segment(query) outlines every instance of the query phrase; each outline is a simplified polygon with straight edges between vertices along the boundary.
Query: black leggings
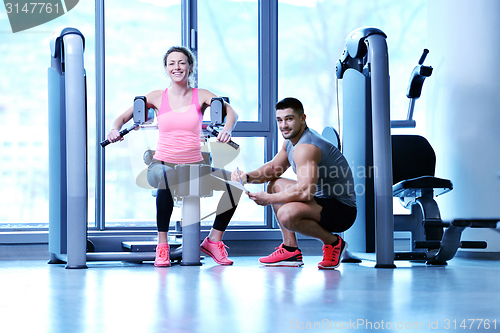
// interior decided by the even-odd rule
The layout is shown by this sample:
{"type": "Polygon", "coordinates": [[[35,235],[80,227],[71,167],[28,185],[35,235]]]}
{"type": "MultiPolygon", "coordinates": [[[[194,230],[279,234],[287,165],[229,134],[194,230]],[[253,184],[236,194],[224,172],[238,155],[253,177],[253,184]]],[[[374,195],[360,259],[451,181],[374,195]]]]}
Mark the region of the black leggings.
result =
{"type": "MultiPolygon", "coordinates": [[[[158,188],[156,199],[157,217],[157,227],[159,232],[167,232],[169,228],[171,215],[173,211],[174,203],[169,183],[174,187],[176,183],[175,170],[175,164],[167,163],[156,160],[153,160],[148,168],[148,181],[151,186],[158,188]]],[[[219,201],[216,212],[216,217],[213,226],[214,230],[225,231],[235,211],[242,193],[242,191],[214,178],[211,178],[210,189],[225,191],[219,201]]],[[[224,179],[230,179],[230,173],[225,170],[212,168],[212,174],[224,179]]]]}

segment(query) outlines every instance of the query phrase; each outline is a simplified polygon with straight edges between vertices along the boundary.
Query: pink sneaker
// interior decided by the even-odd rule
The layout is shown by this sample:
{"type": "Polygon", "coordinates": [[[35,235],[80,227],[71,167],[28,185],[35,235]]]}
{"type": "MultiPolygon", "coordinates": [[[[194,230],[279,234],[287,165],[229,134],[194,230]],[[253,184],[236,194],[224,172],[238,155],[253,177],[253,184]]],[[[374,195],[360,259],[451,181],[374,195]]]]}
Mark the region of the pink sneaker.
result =
{"type": "Polygon", "coordinates": [[[207,236],[201,244],[201,251],[213,258],[215,262],[221,265],[232,265],[234,262],[227,258],[228,254],[226,250],[227,247],[222,241],[214,242],[209,239],[207,236]]]}
{"type": "Polygon", "coordinates": [[[299,267],[303,265],[302,256],[300,249],[295,250],[294,252],[290,252],[285,249],[282,243],[276,250],[268,256],[259,258],[259,262],[264,265],[269,266],[280,266],[299,267]]]}
{"type": "Polygon", "coordinates": [[[347,243],[345,243],[343,239],[338,236],[339,241],[336,246],[328,245],[323,245],[323,259],[318,265],[318,269],[334,269],[340,266],[341,259],[347,248],[347,243]]]}
{"type": "Polygon", "coordinates": [[[157,248],[156,249],[156,257],[155,259],[154,266],[159,267],[170,267],[171,265],[170,259],[169,256],[169,247],[168,243],[163,243],[165,244],[158,244],[157,248]]]}

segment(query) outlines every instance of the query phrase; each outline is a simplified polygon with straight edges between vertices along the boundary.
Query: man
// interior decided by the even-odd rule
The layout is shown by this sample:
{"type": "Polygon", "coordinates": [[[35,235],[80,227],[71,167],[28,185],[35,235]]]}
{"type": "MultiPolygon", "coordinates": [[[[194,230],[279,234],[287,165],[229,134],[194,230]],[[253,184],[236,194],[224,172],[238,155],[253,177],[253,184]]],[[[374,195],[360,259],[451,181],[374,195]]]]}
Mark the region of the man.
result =
{"type": "Polygon", "coordinates": [[[357,211],[353,177],[347,161],[338,149],[316,132],[306,126],[306,116],[301,102],[294,98],[285,98],[276,104],[276,118],[279,129],[286,140],[278,153],[273,159],[256,170],[247,173],[237,170],[232,173],[232,180],[250,183],[268,183],[267,192],[248,193],[249,197],[259,205],[272,205],[283,235],[283,243],[271,255],[258,259],[262,264],[272,266],[303,266],[302,255],[297,243],[296,232],[319,239],[323,242],[323,259],[317,266],[321,269],[333,269],[339,267],[341,258],[347,247],[343,239],[331,232],[340,233],[350,228],[354,222],[357,211]],[[280,177],[291,165],[297,176],[297,181],[280,177]]]}

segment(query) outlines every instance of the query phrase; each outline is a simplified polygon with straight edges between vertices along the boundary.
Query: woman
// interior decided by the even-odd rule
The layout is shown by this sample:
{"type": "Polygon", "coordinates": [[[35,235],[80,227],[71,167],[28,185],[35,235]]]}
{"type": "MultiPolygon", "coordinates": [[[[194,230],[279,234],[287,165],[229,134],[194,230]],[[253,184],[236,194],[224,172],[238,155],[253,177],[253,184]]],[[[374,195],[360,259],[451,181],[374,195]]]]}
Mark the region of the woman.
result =
{"type": "MultiPolygon", "coordinates": [[[[164,56],[164,67],[171,81],[170,87],[164,90],[153,91],[146,95],[148,107],[156,109],[159,129],[159,139],[154,157],[148,168],[147,178],[150,185],[158,189],[156,200],[157,213],[158,243],[156,253],[155,266],[170,267],[169,249],[167,234],[174,205],[171,190],[176,182],[175,171],[175,164],[203,164],[200,143],[201,126],[204,112],[216,95],[207,90],[193,88],[191,80],[195,66],[195,58],[191,51],[184,47],[171,47],[164,56]]],[[[226,246],[222,243],[222,236],[229,223],[242,192],[218,180],[211,189],[218,190],[226,190],[219,202],[215,220],[209,235],[201,244],[201,250],[215,260],[219,265],[230,265],[234,263],[227,256],[226,246]]],[[[226,118],[224,126],[217,136],[217,142],[229,142],[231,138],[231,132],[237,122],[237,115],[230,105],[226,104],[226,118]]],[[[111,130],[107,137],[110,142],[114,142],[124,140],[119,134],[120,128],[133,117],[133,107],[131,107],[113,121],[111,130]]],[[[214,170],[221,176],[230,179],[230,173],[222,176],[223,170],[214,170]]]]}

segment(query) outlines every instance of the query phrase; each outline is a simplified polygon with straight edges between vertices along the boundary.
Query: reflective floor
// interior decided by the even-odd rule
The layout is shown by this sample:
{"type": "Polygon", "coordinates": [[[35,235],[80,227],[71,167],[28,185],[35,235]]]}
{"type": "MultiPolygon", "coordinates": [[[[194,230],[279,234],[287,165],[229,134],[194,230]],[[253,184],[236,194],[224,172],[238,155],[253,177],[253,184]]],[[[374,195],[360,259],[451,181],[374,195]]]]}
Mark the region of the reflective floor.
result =
{"type": "Polygon", "coordinates": [[[0,261],[0,332],[12,333],[17,332],[205,332],[278,332],[350,330],[367,331],[388,330],[416,332],[479,331],[491,332],[500,331],[500,262],[454,258],[446,267],[432,267],[419,263],[397,262],[397,269],[375,269],[373,260],[365,260],[360,264],[344,264],[336,271],[319,271],[316,266],[321,257],[305,256],[303,268],[261,267],[255,257],[231,257],[236,263],[232,266],[218,266],[210,259],[204,259],[202,267],[187,267],[176,265],[170,268],[155,268],[151,263],[131,264],[116,262],[88,263],[89,269],[69,270],[62,265],[49,265],[44,261],[0,261]]]}

